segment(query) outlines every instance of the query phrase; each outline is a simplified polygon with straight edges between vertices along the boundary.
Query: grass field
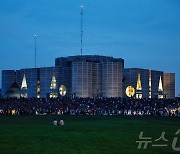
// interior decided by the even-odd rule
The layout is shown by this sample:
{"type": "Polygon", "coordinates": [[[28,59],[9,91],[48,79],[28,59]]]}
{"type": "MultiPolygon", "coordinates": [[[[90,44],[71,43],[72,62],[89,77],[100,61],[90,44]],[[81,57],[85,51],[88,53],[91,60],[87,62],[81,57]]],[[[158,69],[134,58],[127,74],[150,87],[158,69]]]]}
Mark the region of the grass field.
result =
{"type": "MultiPolygon", "coordinates": [[[[0,116],[0,153],[94,153],[108,153],[106,154],[116,153],[174,153],[171,146],[175,133],[180,127],[180,117],[132,117],[110,116],[40,116],[0,116]],[[148,144],[147,150],[141,149],[137,149],[138,144],[135,142],[140,139],[138,139],[140,131],[143,131],[145,137],[151,137],[154,139],[152,141],[160,137],[162,132],[165,131],[165,138],[169,141],[167,142],[168,146],[166,147],[152,147],[152,144],[148,144]],[[63,126],[52,126],[51,123],[55,117],[58,121],[62,118],[66,124],[63,126]]],[[[179,137],[178,145],[180,146],[180,134],[179,137]]],[[[165,143],[165,141],[161,141],[157,143],[165,143]]]]}

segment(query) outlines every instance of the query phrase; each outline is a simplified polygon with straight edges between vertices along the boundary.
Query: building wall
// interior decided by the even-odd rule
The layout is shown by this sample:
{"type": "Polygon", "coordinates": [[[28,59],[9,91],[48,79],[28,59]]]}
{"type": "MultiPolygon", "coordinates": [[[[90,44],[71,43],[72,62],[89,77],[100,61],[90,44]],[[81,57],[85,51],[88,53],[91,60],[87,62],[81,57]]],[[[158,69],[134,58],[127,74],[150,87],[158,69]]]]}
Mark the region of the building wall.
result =
{"type": "Polygon", "coordinates": [[[73,93],[78,97],[94,97],[98,96],[111,97],[122,97],[122,70],[124,65],[122,61],[116,61],[115,58],[113,63],[113,59],[106,59],[101,57],[100,60],[94,59],[94,62],[92,59],[88,59],[88,60],[83,57],[83,61],[78,61],[72,62],[72,93],[73,93]],[[86,61],[91,61],[92,62],[88,62],[86,61]]]}
{"type": "MultiPolygon", "coordinates": [[[[72,75],[71,73],[72,79],[71,77],[72,81],[67,83],[71,83],[72,87],[71,86],[72,90],[71,94],[75,94],[78,97],[91,97],[102,96],[102,94],[106,97],[118,97],[122,96],[122,69],[124,66],[124,60],[120,58],[116,58],[103,56],[94,55],[96,56],[88,55],[84,55],[80,56],[76,56],[64,57],[56,58],[55,63],[56,66],[61,66],[61,65],[65,66],[64,63],[67,62],[71,62],[72,66],[72,75]],[[103,70],[103,66],[107,63],[110,65],[113,61],[114,63],[114,74],[110,72],[106,75],[106,77],[102,74],[103,70]],[[102,88],[103,84],[103,79],[105,82],[106,78],[110,80],[111,78],[112,80],[111,86],[111,90],[108,88],[104,89],[102,88]],[[112,76],[117,76],[112,79],[112,76]]],[[[108,71],[109,71],[111,70],[109,68],[108,71]]],[[[70,81],[70,79],[67,80],[70,81]]]]}
{"type": "Polygon", "coordinates": [[[133,86],[135,89],[136,90],[137,81],[138,77],[138,74],[140,74],[141,83],[142,87],[142,97],[145,98],[149,98],[149,89],[150,91],[149,84],[149,76],[151,72],[151,98],[157,98],[159,94],[159,92],[158,90],[160,77],[161,75],[162,83],[162,84],[164,88],[163,79],[163,72],[161,71],[157,71],[144,69],[134,68],[130,68],[128,69],[124,69],[123,72],[123,97],[127,97],[125,92],[127,87],[129,86],[133,86]]]}
{"type": "Polygon", "coordinates": [[[92,97],[93,83],[93,75],[92,77],[93,71],[93,63],[91,62],[73,62],[72,65],[72,93],[77,97],[92,97]]]}
{"type": "Polygon", "coordinates": [[[122,68],[123,66],[121,62],[103,62],[102,65],[102,92],[104,97],[122,97],[122,68]]]}
{"type": "Polygon", "coordinates": [[[151,71],[152,73],[152,98],[158,98],[159,91],[158,90],[160,77],[161,75],[162,81],[163,86],[164,88],[163,79],[163,72],[159,71],[155,71],[153,70],[151,71]]]}
{"type": "Polygon", "coordinates": [[[145,69],[134,68],[124,69],[124,60],[120,58],[116,58],[103,56],[96,56],[89,55],[91,56],[82,55],[84,56],[76,56],[64,57],[56,58],[55,63],[55,67],[51,67],[23,69],[19,70],[20,71],[8,70],[2,71],[2,96],[4,96],[9,87],[13,84],[14,80],[21,88],[22,81],[25,73],[27,85],[27,91],[28,97],[37,97],[37,84],[40,79],[40,97],[45,97],[53,90],[51,89],[50,88],[53,75],[55,76],[56,80],[56,87],[53,91],[59,94],[59,88],[62,84],[66,87],[67,91],[66,96],[72,96],[73,93],[78,97],[96,97],[97,95],[107,97],[126,97],[125,91],[127,86],[132,86],[136,89],[138,74],[140,74],[141,83],[142,87],[142,92],[143,98],[149,98],[149,73],[151,73],[151,90],[152,98],[157,98],[158,93],[159,80],[161,75],[163,84],[164,94],[166,94],[167,98],[174,98],[175,94],[175,74],[171,73],[164,73],[160,71],[149,70],[145,69]]]}
{"type": "Polygon", "coordinates": [[[101,69],[102,65],[101,63],[93,63],[93,67],[92,78],[93,82],[92,83],[92,97],[102,96],[102,67],[101,69]]]}
{"type": "Polygon", "coordinates": [[[22,83],[24,75],[25,75],[26,79],[27,86],[27,90],[23,90],[22,94],[23,93],[27,93],[27,97],[29,98],[38,96],[37,95],[37,91],[38,75],[38,69],[36,68],[31,68],[29,69],[21,69],[20,72],[20,88],[21,88],[22,83]]]}
{"type": "Polygon", "coordinates": [[[54,92],[58,94],[59,94],[59,89],[60,85],[59,76],[60,72],[59,74],[59,68],[57,67],[43,67],[45,68],[40,68],[40,97],[43,98],[47,97],[50,94],[48,93],[54,92]],[[53,75],[55,76],[56,80],[56,89],[50,89],[51,85],[51,83],[53,75]]]}
{"type": "Polygon", "coordinates": [[[141,83],[142,87],[142,97],[144,98],[148,98],[149,96],[149,70],[143,69],[133,68],[129,68],[131,69],[124,69],[123,72],[123,97],[127,97],[126,94],[126,89],[128,86],[132,86],[136,91],[137,82],[138,78],[138,74],[140,74],[141,83]]]}
{"type": "Polygon", "coordinates": [[[73,62],[72,65],[72,92],[75,96],[80,97],[96,97],[97,95],[101,95],[102,91],[102,82],[101,67],[101,63],[91,62],[73,62]]]}
{"type": "Polygon", "coordinates": [[[15,70],[3,70],[2,73],[2,89],[1,93],[2,97],[6,97],[6,96],[5,94],[12,84],[15,82],[19,85],[20,84],[19,79],[20,81],[20,72],[15,70]]]}
{"type": "Polygon", "coordinates": [[[163,78],[164,76],[164,93],[167,99],[168,98],[175,98],[175,74],[173,73],[164,73],[163,78]]]}
{"type": "Polygon", "coordinates": [[[57,58],[55,61],[55,66],[58,70],[59,68],[59,79],[60,85],[64,85],[66,87],[67,91],[66,96],[71,96],[72,94],[72,61],[68,60],[68,58],[66,58],[60,57],[62,58],[57,58]]]}

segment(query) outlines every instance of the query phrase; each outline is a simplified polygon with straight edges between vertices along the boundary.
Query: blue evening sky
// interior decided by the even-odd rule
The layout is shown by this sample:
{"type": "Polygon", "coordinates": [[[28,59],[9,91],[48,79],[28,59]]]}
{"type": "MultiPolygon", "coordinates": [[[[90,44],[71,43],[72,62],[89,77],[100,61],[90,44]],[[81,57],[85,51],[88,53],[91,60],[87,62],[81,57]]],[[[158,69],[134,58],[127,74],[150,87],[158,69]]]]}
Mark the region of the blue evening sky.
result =
{"type": "Polygon", "coordinates": [[[17,69],[34,67],[34,34],[38,34],[37,43],[37,67],[50,66],[54,66],[54,61],[56,57],[75,55],[80,54],[80,6],[84,4],[84,35],[83,54],[104,55],[125,58],[125,67],[133,67],[144,68],[176,73],[176,95],[180,94],[180,67],[179,63],[180,57],[180,0],[0,0],[0,72],[5,69],[17,69]]]}

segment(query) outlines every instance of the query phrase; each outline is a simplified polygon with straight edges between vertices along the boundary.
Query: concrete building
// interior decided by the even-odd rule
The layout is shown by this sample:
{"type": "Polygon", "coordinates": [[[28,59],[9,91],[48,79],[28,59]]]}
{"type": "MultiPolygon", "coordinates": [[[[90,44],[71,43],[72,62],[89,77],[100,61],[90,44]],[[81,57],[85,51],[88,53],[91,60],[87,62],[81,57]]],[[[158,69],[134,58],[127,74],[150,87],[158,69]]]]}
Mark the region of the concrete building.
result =
{"type": "Polygon", "coordinates": [[[99,95],[106,97],[122,97],[122,71],[124,67],[124,60],[120,58],[115,59],[117,58],[102,56],[95,56],[88,55],[84,56],[72,56],[65,58],[57,58],[56,61],[56,67],[63,67],[64,72],[62,76],[64,77],[61,77],[67,80],[61,85],[65,85],[71,94],[77,97],[92,97],[101,96],[99,95]]]}
{"type": "Polygon", "coordinates": [[[28,69],[21,69],[20,72],[20,80],[18,81],[21,91],[21,97],[37,97],[37,91],[38,75],[38,69],[36,68],[32,68],[28,69]]]}
{"type": "Polygon", "coordinates": [[[175,96],[175,73],[164,73],[163,84],[164,82],[164,93],[167,99],[168,98],[174,98],[175,96]]]}
{"type": "Polygon", "coordinates": [[[110,97],[122,97],[122,74],[123,68],[122,63],[117,61],[118,62],[106,62],[102,64],[102,90],[103,96],[110,97]]]}
{"type": "Polygon", "coordinates": [[[16,70],[3,70],[2,73],[2,86],[1,93],[2,97],[7,97],[18,96],[19,98],[20,92],[20,88],[19,91],[17,91],[15,92],[19,94],[16,95],[15,93],[14,95],[12,90],[10,94],[10,90],[9,92],[10,88],[12,89],[12,87],[10,86],[12,86],[14,82],[18,84],[19,86],[20,84],[20,71],[16,70]]]}
{"type": "Polygon", "coordinates": [[[82,56],[78,56],[60,57],[55,59],[55,66],[53,67],[34,68],[15,70],[6,70],[2,71],[2,97],[25,97],[32,98],[30,97],[43,98],[48,97],[55,98],[61,96],[66,96],[70,97],[74,96],[79,97],[95,97],[99,96],[108,97],[118,97],[155,98],[175,98],[175,73],[165,73],[161,71],[157,71],[145,69],[135,68],[128,68],[124,69],[124,60],[120,58],[116,58],[104,56],[90,55],[84,55],[82,56]]]}
{"type": "Polygon", "coordinates": [[[141,98],[142,97],[148,98],[149,84],[149,71],[144,69],[132,68],[127,68],[129,69],[124,69],[123,72],[123,97],[127,97],[127,90],[126,90],[128,86],[129,86],[133,87],[128,89],[130,89],[134,88],[134,90],[135,90],[133,95],[132,96],[136,97],[137,94],[137,97],[141,98]]]}
{"type": "Polygon", "coordinates": [[[165,73],[161,71],[150,70],[137,68],[129,68],[123,70],[123,97],[127,97],[146,98],[174,98],[175,96],[175,74],[173,73],[165,73]]]}
{"type": "Polygon", "coordinates": [[[47,97],[51,97],[55,98],[58,97],[59,93],[60,79],[59,80],[60,73],[58,72],[60,72],[58,67],[42,67],[44,68],[40,68],[40,96],[38,96],[43,98],[47,97]]]}
{"type": "Polygon", "coordinates": [[[23,69],[16,71],[12,70],[8,71],[2,71],[2,96],[7,97],[11,96],[6,94],[8,90],[12,86],[14,82],[18,85],[20,89],[19,91],[21,97],[35,97],[39,98],[52,97],[54,98],[60,96],[58,95],[65,96],[88,97],[104,96],[102,97],[122,97],[122,71],[124,67],[124,60],[120,58],[115,58],[111,57],[101,56],[84,55],[82,56],[76,56],[64,57],[56,58],[55,63],[55,67],[33,68],[27,69],[23,69]]]}

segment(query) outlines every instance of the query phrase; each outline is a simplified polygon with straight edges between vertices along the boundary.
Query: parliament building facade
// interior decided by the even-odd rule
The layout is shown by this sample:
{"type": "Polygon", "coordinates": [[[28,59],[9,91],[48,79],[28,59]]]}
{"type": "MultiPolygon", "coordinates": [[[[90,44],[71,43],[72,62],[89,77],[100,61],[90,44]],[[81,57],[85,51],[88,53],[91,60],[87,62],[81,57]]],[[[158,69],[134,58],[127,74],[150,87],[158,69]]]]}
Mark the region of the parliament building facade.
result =
{"type": "Polygon", "coordinates": [[[165,73],[161,71],[157,71],[144,69],[134,68],[124,68],[124,60],[121,58],[116,58],[104,56],[90,55],[83,55],[81,56],[74,56],[55,58],[55,66],[53,67],[32,68],[16,70],[2,70],[2,97],[6,98],[9,97],[15,97],[19,98],[23,97],[28,98],[45,98],[47,97],[54,98],[66,96],[69,97],[120,97],[127,98],[125,97],[148,98],[175,98],[175,73],[165,73]]]}

